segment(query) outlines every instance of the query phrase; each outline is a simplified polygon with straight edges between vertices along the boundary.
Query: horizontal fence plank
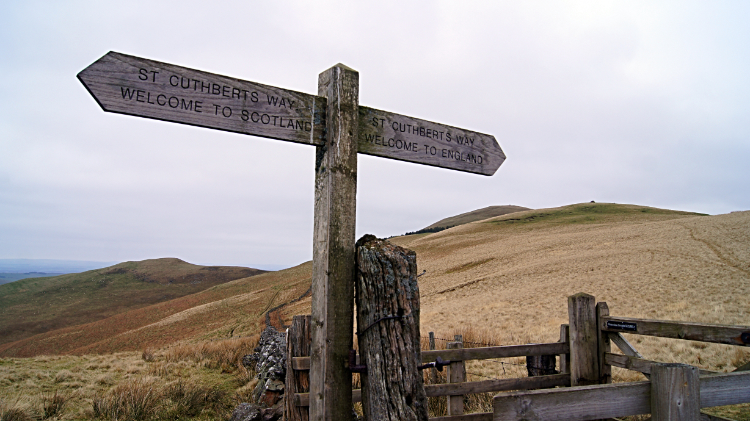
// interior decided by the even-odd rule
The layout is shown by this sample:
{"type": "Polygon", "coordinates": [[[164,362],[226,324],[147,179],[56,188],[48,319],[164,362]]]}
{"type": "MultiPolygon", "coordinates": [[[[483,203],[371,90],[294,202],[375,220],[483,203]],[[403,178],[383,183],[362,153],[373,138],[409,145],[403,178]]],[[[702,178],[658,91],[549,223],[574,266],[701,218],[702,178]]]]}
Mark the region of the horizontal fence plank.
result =
{"type": "Polygon", "coordinates": [[[700,394],[701,400],[701,408],[717,406],[731,405],[750,402],[750,372],[746,371],[742,372],[736,372],[703,376],[700,378],[701,384],[700,394]]]}
{"type": "Polygon", "coordinates": [[[444,360],[457,361],[477,360],[499,358],[519,357],[541,355],[551,355],[566,354],[570,352],[570,347],[568,343],[557,343],[534,344],[493,347],[467,348],[448,350],[437,350],[421,351],[422,363],[434,362],[438,356],[444,360]]]}
{"type": "Polygon", "coordinates": [[[303,371],[310,370],[310,357],[293,357],[292,360],[292,366],[293,370],[299,371],[303,371]]]}
{"type": "Polygon", "coordinates": [[[499,379],[470,382],[424,385],[426,396],[431,397],[497,392],[509,390],[521,390],[550,388],[560,386],[570,386],[570,374],[559,374],[555,375],[550,375],[533,377],[506,379],[499,379]]]}
{"type": "Polygon", "coordinates": [[[679,339],[744,346],[750,346],[750,326],[736,326],[670,321],[615,317],[609,316],[601,318],[600,329],[611,332],[621,332],[651,336],[679,339]]]}
{"type": "Polygon", "coordinates": [[[527,392],[507,392],[496,395],[494,399],[494,420],[518,420],[523,419],[532,420],[536,419],[548,421],[575,420],[589,420],[650,413],[650,399],[651,383],[647,381],[639,382],[574,387],[561,389],[526,391],[527,392]]]}
{"type": "MultiPolygon", "coordinates": [[[[294,396],[295,406],[308,407],[310,401],[309,397],[309,393],[296,393],[294,396]]],[[[353,389],[352,392],[352,402],[356,403],[362,401],[361,389],[353,389]]]]}
{"type": "Polygon", "coordinates": [[[449,416],[437,417],[429,418],[430,421],[493,421],[493,413],[472,413],[474,414],[469,414],[449,416]]]}
{"type": "MultiPolygon", "coordinates": [[[[651,382],[640,382],[587,386],[558,389],[510,392],[500,393],[494,397],[494,420],[543,419],[547,421],[576,420],[585,420],[620,417],[650,413],[651,382]]],[[[700,390],[701,408],[737,404],[750,402],[750,372],[734,372],[700,377],[700,390]]]]}
{"type": "Polygon", "coordinates": [[[651,364],[656,362],[629,356],[609,353],[605,353],[605,363],[609,365],[639,372],[645,374],[650,374],[651,370],[651,364]]]}
{"type": "MultiPolygon", "coordinates": [[[[445,361],[460,361],[531,356],[536,355],[550,355],[567,354],[571,351],[569,343],[557,343],[535,344],[493,347],[471,348],[447,350],[433,350],[421,352],[421,359],[422,363],[435,362],[438,356],[445,361]]],[[[292,362],[292,369],[300,371],[310,369],[310,357],[293,357],[292,362]]],[[[360,364],[359,359],[359,354],[357,354],[357,364],[360,364]]]]}
{"type": "MultiPolygon", "coordinates": [[[[570,386],[570,378],[569,374],[552,375],[523,378],[488,380],[475,382],[466,382],[450,384],[446,384],[424,385],[426,397],[446,396],[494,392],[498,392],[506,390],[521,390],[551,388],[559,386],[570,386]]],[[[305,393],[295,394],[295,406],[309,406],[309,394],[305,393]]],[[[361,389],[355,389],[353,392],[353,402],[361,402],[361,389]]]]}
{"type": "MultiPolygon", "coordinates": [[[[605,353],[605,363],[617,367],[640,372],[647,375],[651,374],[651,365],[658,362],[635,357],[624,355],[608,353],[605,353]]],[[[709,375],[718,374],[718,372],[700,369],[699,368],[700,375],[709,375]]]]}

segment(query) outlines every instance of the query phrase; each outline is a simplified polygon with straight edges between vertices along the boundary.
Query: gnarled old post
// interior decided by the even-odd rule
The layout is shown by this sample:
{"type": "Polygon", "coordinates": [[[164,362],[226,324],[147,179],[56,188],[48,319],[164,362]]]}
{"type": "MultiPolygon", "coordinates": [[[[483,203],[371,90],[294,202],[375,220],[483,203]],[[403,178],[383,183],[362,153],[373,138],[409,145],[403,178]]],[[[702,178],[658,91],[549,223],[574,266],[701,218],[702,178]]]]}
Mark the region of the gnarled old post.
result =
{"type": "Polygon", "coordinates": [[[366,234],[356,244],[356,294],[357,318],[360,364],[366,367],[361,374],[363,411],[366,420],[428,420],[428,415],[422,373],[417,368],[420,361],[419,296],[417,280],[416,253],[366,234]]]}

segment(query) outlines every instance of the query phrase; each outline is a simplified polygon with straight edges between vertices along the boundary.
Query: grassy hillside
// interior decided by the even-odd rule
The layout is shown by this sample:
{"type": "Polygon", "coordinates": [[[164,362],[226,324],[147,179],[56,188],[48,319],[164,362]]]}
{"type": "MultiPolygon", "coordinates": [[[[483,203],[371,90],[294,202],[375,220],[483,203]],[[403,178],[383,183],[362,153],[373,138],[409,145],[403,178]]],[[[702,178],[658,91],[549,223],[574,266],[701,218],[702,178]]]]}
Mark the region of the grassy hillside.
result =
{"type": "Polygon", "coordinates": [[[491,206],[450,217],[443,219],[432,224],[427,227],[423,228],[423,230],[438,228],[452,227],[476,221],[521,211],[531,210],[529,208],[512,205],[507,205],[505,206],[491,206]]]}
{"type": "MultiPolygon", "coordinates": [[[[750,293],[750,212],[709,216],[631,205],[587,204],[521,212],[464,225],[426,236],[396,238],[391,241],[417,251],[419,271],[428,271],[420,279],[422,332],[435,331],[440,338],[465,329],[490,332],[497,342],[505,344],[555,341],[561,324],[567,322],[567,296],[580,292],[592,294],[600,301],[607,301],[612,315],[750,326],[747,297],[750,293]]],[[[682,362],[710,369],[726,369],[750,356],[735,347],[633,337],[634,344],[648,359],[682,362]]]]}
{"type": "MultiPolygon", "coordinates": [[[[305,294],[310,288],[311,264],[307,263],[296,267],[276,272],[270,272],[217,285],[200,292],[152,305],[127,311],[98,321],[59,329],[13,342],[0,345],[0,356],[27,357],[39,355],[106,353],[125,351],[134,351],[164,346],[183,340],[202,340],[234,336],[249,336],[259,333],[265,325],[267,312],[275,307],[293,300],[305,294]]],[[[309,297],[306,305],[309,310],[309,297]]]]}
{"type": "Polygon", "coordinates": [[[167,258],[123,263],[103,269],[51,277],[25,279],[0,286],[0,344],[8,343],[49,331],[99,320],[131,310],[195,293],[232,280],[256,275],[263,272],[256,269],[236,267],[209,267],[190,264],[178,259],[167,258]]]}
{"type": "MultiPolygon", "coordinates": [[[[468,223],[435,234],[399,237],[390,241],[416,250],[419,269],[428,271],[420,279],[422,336],[433,330],[439,340],[461,332],[467,341],[500,345],[557,341],[560,324],[567,323],[567,296],[584,291],[609,304],[611,315],[750,326],[750,211],[713,216],[630,205],[587,203],[557,208],[525,211],[468,223]]],[[[247,376],[239,369],[226,366],[253,345],[249,337],[258,333],[265,323],[267,312],[274,310],[272,320],[289,321],[294,314],[310,314],[310,262],[289,269],[231,281],[191,295],[129,311],[85,325],[56,330],[0,346],[0,396],[19,396],[19,402],[33,402],[25,396],[40,396],[58,389],[75,390],[70,399],[79,401],[60,419],[79,419],[90,411],[92,398],[138,380],[156,382],[167,396],[172,385],[187,378],[196,387],[218,387],[230,395],[248,393],[247,376]],[[227,346],[236,350],[221,363],[205,361],[208,349],[227,346]],[[73,354],[46,358],[41,354],[73,354]]],[[[750,360],[747,348],[627,335],[630,342],[649,360],[686,363],[710,370],[729,371],[750,360]]],[[[524,359],[509,359],[502,362],[486,360],[467,363],[468,381],[525,376],[524,359]]],[[[734,419],[749,419],[750,404],[719,411],[734,419]]],[[[643,380],[641,374],[614,368],[615,381],[643,380]]],[[[214,409],[213,419],[224,412],[214,409]]]]}

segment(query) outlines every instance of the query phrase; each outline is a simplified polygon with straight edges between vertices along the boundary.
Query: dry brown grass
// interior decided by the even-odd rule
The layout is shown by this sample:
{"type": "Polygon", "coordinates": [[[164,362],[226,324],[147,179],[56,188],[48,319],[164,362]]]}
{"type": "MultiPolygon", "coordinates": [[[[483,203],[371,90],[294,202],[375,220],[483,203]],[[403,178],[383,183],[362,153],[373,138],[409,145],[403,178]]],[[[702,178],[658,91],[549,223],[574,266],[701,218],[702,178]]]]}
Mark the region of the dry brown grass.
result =
{"type": "Polygon", "coordinates": [[[246,396],[255,373],[240,364],[241,356],[251,352],[257,341],[257,335],[253,338],[237,338],[215,341],[180,343],[168,348],[112,354],[75,356],[43,356],[32,358],[19,358],[0,359],[0,409],[3,419],[49,419],[70,420],[74,419],[139,420],[211,419],[226,418],[236,403],[246,396]]]}
{"type": "MultiPolygon", "coordinates": [[[[419,271],[428,270],[420,279],[422,332],[434,331],[438,337],[447,337],[471,327],[494,332],[493,341],[499,345],[558,341],[560,324],[567,322],[567,296],[580,292],[586,292],[609,304],[611,314],[632,317],[742,325],[750,325],[748,296],[750,292],[750,212],[713,216],[693,216],[662,214],[611,215],[593,223],[538,223],[523,225],[493,223],[537,211],[529,211],[474,223],[412,240],[407,237],[392,240],[417,251],[419,271]]],[[[734,347],[641,337],[628,337],[646,358],[668,362],[679,361],[714,370],[731,370],[743,359],[734,347]]]]}
{"type": "MultiPolygon", "coordinates": [[[[391,239],[417,252],[419,268],[428,272],[420,278],[422,335],[433,330],[440,339],[462,334],[466,342],[501,345],[558,341],[560,324],[567,323],[567,296],[584,291],[609,304],[611,315],[750,326],[750,211],[716,216],[697,216],[628,205],[615,212],[581,212],[582,206],[523,212],[464,225],[434,234],[391,239]]],[[[0,398],[5,402],[24,392],[37,397],[42,391],[67,390],[73,394],[63,416],[71,419],[95,391],[106,392],[128,378],[155,376],[165,385],[180,378],[199,384],[226,384],[227,394],[240,396],[251,390],[249,373],[235,366],[233,373],[222,373],[237,355],[221,354],[221,340],[215,346],[205,339],[239,335],[257,334],[263,325],[263,310],[298,297],[309,288],[310,263],[290,269],[258,276],[221,285],[204,292],[86,326],[78,331],[59,331],[23,345],[32,355],[51,349],[81,353],[105,353],[125,349],[131,353],[0,360],[0,398]],[[86,346],[71,348],[78,341],[86,346]]],[[[748,353],[735,347],[634,336],[627,337],[648,360],[691,363],[704,369],[730,371],[748,359],[748,353]]],[[[526,376],[523,358],[498,361],[473,361],[467,367],[469,380],[526,376]]],[[[309,297],[283,309],[282,314],[287,323],[294,314],[310,314],[309,297]]],[[[615,369],[615,381],[643,380],[639,373],[615,369]]],[[[476,404],[467,402],[469,407],[487,411],[486,398],[479,397],[476,404]]]]}
{"type": "MultiPolygon", "coordinates": [[[[636,206],[630,214],[605,216],[595,221],[512,223],[502,221],[534,215],[535,210],[473,223],[438,233],[415,238],[405,237],[390,240],[417,251],[419,271],[428,270],[420,279],[422,336],[425,344],[428,331],[434,331],[437,337],[452,340],[454,334],[463,334],[465,341],[496,345],[553,342],[559,340],[559,325],[567,322],[567,296],[580,292],[586,292],[609,304],[611,314],[630,317],[741,325],[750,325],[750,217],[750,211],[712,217],[662,213],[639,213],[636,206]]],[[[645,358],[658,361],[688,363],[708,370],[731,371],[750,359],[747,350],[731,346],[626,335],[645,358]]],[[[526,376],[524,359],[501,361],[474,361],[467,364],[469,379],[501,378],[526,376]]],[[[640,373],[613,368],[614,381],[646,380],[640,373]]],[[[447,341],[437,340],[438,349],[447,341]]],[[[488,401],[482,408],[491,411],[488,401]]]]}

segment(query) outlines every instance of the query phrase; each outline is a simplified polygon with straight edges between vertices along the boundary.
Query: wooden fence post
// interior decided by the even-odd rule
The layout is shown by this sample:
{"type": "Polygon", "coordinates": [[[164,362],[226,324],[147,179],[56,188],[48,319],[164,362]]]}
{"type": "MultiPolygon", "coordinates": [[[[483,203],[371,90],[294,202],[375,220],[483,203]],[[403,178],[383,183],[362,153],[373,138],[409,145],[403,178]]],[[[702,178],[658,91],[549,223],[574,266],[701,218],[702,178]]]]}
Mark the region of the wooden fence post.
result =
{"type": "MultiPolygon", "coordinates": [[[[560,373],[570,373],[570,352],[565,354],[559,354],[560,362],[560,373]]],[[[569,324],[562,324],[560,327],[560,338],[559,342],[564,343],[570,343],[569,324]]]]}
{"type": "Polygon", "coordinates": [[[325,144],[316,148],[312,287],[312,331],[310,385],[310,419],[317,421],[336,421],[350,418],[352,409],[352,374],[347,366],[350,350],[353,346],[353,321],[356,202],[358,126],[358,72],[339,64],[319,74],[318,94],[327,98],[326,113],[326,135],[325,144]]]}
{"type": "Polygon", "coordinates": [[[285,387],[285,419],[288,421],[308,421],[309,417],[309,407],[296,406],[295,393],[307,393],[309,390],[309,370],[294,371],[293,357],[310,356],[310,339],[311,319],[310,315],[302,316],[298,315],[293,317],[292,323],[287,332],[287,361],[285,387]]]}
{"type": "Polygon", "coordinates": [[[600,379],[599,372],[596,313],[595,297],[584,293],[579,293],[568,298],[568,304],[570,335],[570,369],[572,386],[577,386],[598,384],[600,379]]]}
{"type": "MultiPolygon", "coordinates": [[[[433,367],[433,368],[430,369],[430,383],[433,384],[437,384],[437,369],[433,367]]],[[[434,332],[429,332],[429,349],[431,350],[435,350],[435,337],[434,332]]]]}
{"type": "Polygon", "coordinates": [[[555,368],[556,368],[556,355],[537,355],[535,356],[526,356],[526,364],[528,377],[542,376],[556,374],[555,368]]]}
{"type": "Polygon", "coordinates": [[[421,361],[419,291],[417,283],[416,253],[366,234],[356,244],[356,299],[360,365],[356,370],[365,369],[360,373],[362,386],[362,406],[365,420],[378,421],[428,421],[427,399],[424,388],[422,372],[417,368],[421,361]]]}
{"type": "Polygon", "coordinates": [[[605,354],[611,352],[611,345],[608,333],[602,330],[603,317],[609,316],[609,310],[606,302],[599,302],[596,306],[596,310],[597,320],[596,318],[598,351],[599,373],[600,378],[599,381],[600,384],[607,384],[612,383],[611,365],[605,363],[605,354]]]}
{"type": "MultiPolygon", "coordinates": [[[[465,361],[452,361],[449,365],[447,375],[448,383],[461,383],[466,381],[465,361]]],[[[447,411],[449,416],[456,415],[462,415],[464,412],[464,395],[449,395],[447,401],[447,411]]],[[[459,341],[455,342],[447,343],[447,349],[458,349],[463,348],[463,341],[459,341]]]]}
{"type": "Polygon", "coordinates": [[[700,417],[700,390],[699,369],[685,364],[663,363],[654,363],[651,368],[651,416],[653,421],[698,421],[700,417]]]}

